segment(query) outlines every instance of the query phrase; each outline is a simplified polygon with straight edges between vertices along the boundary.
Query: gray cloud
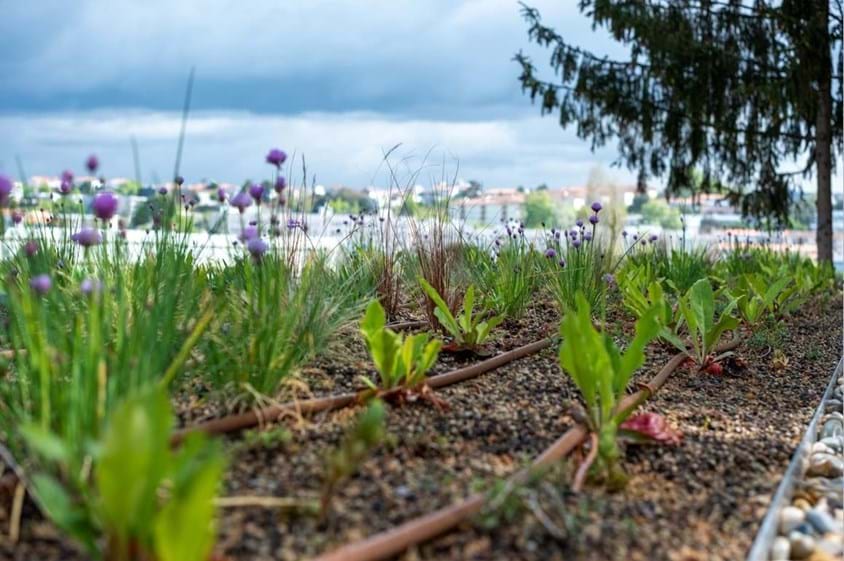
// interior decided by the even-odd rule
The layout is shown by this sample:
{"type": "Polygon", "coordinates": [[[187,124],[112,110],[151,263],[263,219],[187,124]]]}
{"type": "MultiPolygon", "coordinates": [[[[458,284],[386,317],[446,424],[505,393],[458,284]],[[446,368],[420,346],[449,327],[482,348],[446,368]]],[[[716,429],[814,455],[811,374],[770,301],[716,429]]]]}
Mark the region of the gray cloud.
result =
{"type": "MultiPolygon", "coordinates": [[[[309,177],[315,173],[318,182],[330,185],[342,183],[356,187],[386,183],[387,179],[378,169],[384,152],[396,144],[403,144],[396,154],[408,159],[407,169],[423,168],[420,183],[427,183],[441,176],[444,166],[450,176],[458,165],[460,178],[477,179],[489,186],[526,186],[583,184],[593,164],[609,165],[615,154],[610,148],[592,155],[586,144],[558,128],[554,120],[531,116],[512,119],[476,121],[401,119],[373,113],[311,113],[293,116],[263,115],[241,112],[199,112],[189,120],[182,171],[189,180],[208,179],[236,181],[269,177],[270,169],[262,160],[268,148],[277,147],[306,156],[309,177]]],[[[20,154],[27,174],[57,174],[65,167],[79,171],[88,153],[98,153],[106,176],[134,176],[129,137],[134,136],[138,142],[144,181],[171,177],[180,120],[178,112],[129,111],[123,110],[0,117],[0,129],[7,132],[0,147],[0,171],[16,175],[11,155],[20,154]]],[[[615,175],[622,181],[633,180],[629,173],[618,170],[615,175]]],[[[301,177],[301,165],[297,162],[293,175],[301,177]]]]}

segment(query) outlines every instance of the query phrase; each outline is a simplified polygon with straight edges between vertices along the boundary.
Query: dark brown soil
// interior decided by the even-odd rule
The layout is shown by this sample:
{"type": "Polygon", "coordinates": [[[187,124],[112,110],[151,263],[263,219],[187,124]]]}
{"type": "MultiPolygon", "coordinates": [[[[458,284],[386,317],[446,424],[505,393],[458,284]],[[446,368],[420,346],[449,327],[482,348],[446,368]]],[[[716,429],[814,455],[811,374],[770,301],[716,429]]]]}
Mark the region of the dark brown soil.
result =
{"type": "MultiPolygon", "coordinates": [[[[631,478],[626,490],[613,494],[591,485],[578,498],[569,492],[566,477],[550,476],[539,485],[521,490],[512,510],[488,513],[493,527],[482,527],[477,521],[402,556],[406,559],[546,560],[551,559],[736,559],[744,557],[769,500],[841,354],[842,330],[840,308],[815,304],[789,320],[782,341],[769,340],[784,352],[789,364],[781,371],[774,368],[766,340],[758,335],[738,350],[750,365],[744,370],[729,367],[721,377],[680,370],[644,408],[664,414],[685,435],[680,447],[629,447],[624,465],[631,478]]],[[[235,560],[303,559],[445,506],[513,472],[549,445],[573,423],[567,413],[578,393],[558,368],[554,348],[437,393],[451,406],[443,412],[422,401],[388,411],[389,438],[336,493],[330,515],[324,520],[297,510],[256,507],[225,508],[221,511],[219,551],[235,560]]],[[[326,456],[337,446],[357,411],[345,410],[311,419],[287,422],[286,427],[260,439],[244,433],[228,440],[231,460],[224,496],[289,497],[310,503],[320,495],[326,456]]],[[[22,524],[22,543],[10,545],[5,530],[8,503],[0,489],[0,559],[72,559],[65,542],[42,536],[53,531],[29,509],[22,524]]],[[[312,393],[336,393],[362,371],[343,351],[337,359],[314,364],[326,375],[306,375],[312,393]]],[[[525,327],[501,330],[511,341],[498,340],[502,351],[539,338],[535,333],[554,313],[538,311],[523,320],[525,327]]],[[[651,346],[648,363],[636,379],[650,379],[674,352],[670,349],[651,346]]]]}

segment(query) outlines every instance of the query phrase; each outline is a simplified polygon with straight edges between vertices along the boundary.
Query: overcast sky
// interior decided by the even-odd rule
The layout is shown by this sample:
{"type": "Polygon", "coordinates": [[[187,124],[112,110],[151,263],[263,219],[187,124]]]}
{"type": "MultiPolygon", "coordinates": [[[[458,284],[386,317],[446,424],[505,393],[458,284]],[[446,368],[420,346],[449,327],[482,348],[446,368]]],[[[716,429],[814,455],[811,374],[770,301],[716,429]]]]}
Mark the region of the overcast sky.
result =
{"type": "MultiPolygon", "coordinates": [[[[402,142],[398,155],[411,158],[407,167],[422,166],[422,158],[431,151],[422,182],[459,168],[459,176],[493,186],[582,185],[595,164],[609,165],[616,157],[614,143],[596,153],[570,130],[560,129],[554,116],[543,117],[520,91],[514,54],[522,48],[544,67],[549,55],[527,45],[526,26],[514,0],[397,0],[348,2],[319,0],[0,0],[0,172],[18,176],[15,156],[19,156],[26,173],[55,175],[67,167],[81,173],[85,156],[96,152],[107,176],[135,176],[129,137],[136,137],[144,182],[172,176],[186,79],[190,68],[196,66],[196,80],[181,172],[189,180],[209,179],[238,182],[270,175],[262,157],[271,146],[306,156],[309,176],[315,174],[319,183],[358,186],[384,183],[382,152],[402,142]]],[[[533,0],[543,17],[569,39],[602,54],[618,55],[622,51],[603,30],[593,31],[573,0],[533,0]]],[[[611,171],[620,182],[633,180],[627,171],[611,171]]]]}
{"type": "MultiPolygon", "coordinates": [[[[173,171],[180,110],[189,67],[196,66],[196,82],[181,172],[190,180],[206,178],[237,182],[269,175],[262,157],[271,146],[306,155],[309,173],[327,185],[342,183],[360,187],[384,181],[378,167],[384,150],[400,142],[399,154],[419,166],[424,155],[433,149],[423,180],[459,165],[459,176],[493,186],[583,184],[593,164],[614,160],[614,148],[593,155],[588,145],[557,125],[553,116],[542,118],[520,91],[513,54],[527,46],[526,29],[515,0],[405,0],[354,2],[315,0],[186,1],[162,0],[0,0],[0,76],[0,171],[18,176],[15,157],[20,155],[26,174],[57,174],[66,167],[80,171],[86,155],[97,152],[108,176],[134,176],[130,136],[138,140],[143,180],[168,179],[173,171]]],[[[536,0],[546,19],[572,38],[603,52],[614,52],[606,32],[593,33],[573,1],[536,0]]]]}

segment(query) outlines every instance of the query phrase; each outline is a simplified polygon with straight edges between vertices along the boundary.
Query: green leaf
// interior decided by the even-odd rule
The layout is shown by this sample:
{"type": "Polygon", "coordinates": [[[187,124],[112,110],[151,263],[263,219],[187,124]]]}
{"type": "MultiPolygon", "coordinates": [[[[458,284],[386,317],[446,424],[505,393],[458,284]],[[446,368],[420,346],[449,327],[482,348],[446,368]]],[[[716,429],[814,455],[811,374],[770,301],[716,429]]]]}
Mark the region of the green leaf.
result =
{"type": "Polygon", "coordinates": [[[115,408],[103,439],[102,453],[96,468],[96,482],[99,493],[102,518],[108,526],[108,532],[114,535],[124,547],[131,536],[139,538],[142,543],[150,538],[151,525],[157,505],[157,490],[168,468],[170,430],[173,425],[169,402],[165,393],[161,391],[152,391],[137,397],[129,398],[115,408]]]}
{"type": "Polygon", "coordinates": [[[75,502],[59,482],[51,476],[44,474],[35,474],[32,478],[33,489],[38,500],[52,521],[60,528],[84,544],[88,551],[93,553],[97,551],[95,540],[98,535],[98,531],[90,517],[89,513],[80,505],[75,502]]]}
{"type": "Polygon", "coordinates": [[[20,432],[29,446],[46,461],[62,464],[68,464],[71,460],[71,451],[68,445],[57,435],[33,423],[28,423],[20,428],[20,432]]]}
{"type": "Polygon", "coordinates": [[[446,303],[435,289],[423,278],[419,276],[418,281],[429,298],[433,301],[436,306],[435,315],[440,322],[454,338],[462,342],[462,334],[461,329],[446,303]]]}
{"type": "Polygon", "coordinates": [[[208,444],[204,438],[198,438],[193,444],[185,443],[177,461],[184,473],[176,477],[172,495],[155,518],[154,526],[155,548],[158,558],[162,561],[204,561],[208,558],[216,538],[215,512],[213,500],[217,493],[224,467],[224,461],[218,446],[208,444]]]}

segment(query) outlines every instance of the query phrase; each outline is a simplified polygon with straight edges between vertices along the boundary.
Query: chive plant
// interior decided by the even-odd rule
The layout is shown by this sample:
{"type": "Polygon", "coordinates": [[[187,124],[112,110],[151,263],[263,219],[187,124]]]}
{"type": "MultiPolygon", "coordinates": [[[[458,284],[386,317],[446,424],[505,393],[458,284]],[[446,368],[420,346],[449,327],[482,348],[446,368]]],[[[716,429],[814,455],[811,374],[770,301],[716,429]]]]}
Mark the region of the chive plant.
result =
{"type": "Polygon", "coordinates": [[[551,229],[546,235],[546,248],[544,252],[543,266],[544,274],[561,311],[571,309],[575,306],[577,293],[581,293],[589,304],[591,309],[596,311],[603,309],[608,282],[618,264],[613,257],[612,244],[602,238],[598,225],[600,221],[599,214],[602,209],[601,203],[596,202],[591,205],[592,213],[586,222],[579,219],[575,227],[570,230],[551,229]]]}

